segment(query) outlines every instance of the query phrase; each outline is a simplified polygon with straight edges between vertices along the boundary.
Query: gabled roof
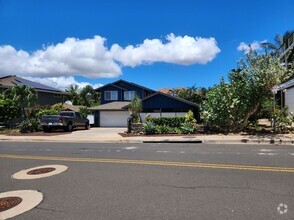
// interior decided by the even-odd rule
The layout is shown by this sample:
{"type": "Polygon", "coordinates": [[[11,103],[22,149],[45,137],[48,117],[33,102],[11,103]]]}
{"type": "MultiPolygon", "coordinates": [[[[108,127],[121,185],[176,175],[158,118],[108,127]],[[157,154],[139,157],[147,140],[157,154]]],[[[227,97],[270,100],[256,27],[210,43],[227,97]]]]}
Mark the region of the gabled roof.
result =
{"type": "Polygon", "coordinates": [[[151,92],[155,92],[155,91],[146,87],[144,87],[140,85],[130,82],[120,79],[121,80],[118,80],[112,83],[107,84],[96,89],[94,90],[98,91],[102,90],[101,89],[110,85],[113,86],[117,87],[124,90],[126,89],[120,87],[115,84],[121,82],[127,83],[136,87],[138,87],[142,89],[147,90],[151,92]]]}
{"type": "Polygon", "coordinates": [[[112,102],[105,104],[97,106],[95,106],[88,109],[92,110],[122,110],[127,109],[126,107],[131,103],[129,102],[124,102],[114,101],[116,102],[112,102]]]}
{"type": "Polygon", "coordinates": [[[149,99],[157,95],[162,95],[172,99],[174,99],[187,104],[197,107],[199,107],[199,105],[195,103],[191,102],[181,98],[167,94],[161,92],[157,92],[153,94],[150,94],[152,95],[145,97],[147,98],[142,99],[142,101],[149,99]]]}
{"type": "Polygon", "coordinates": [[[35,82],[13,75],[8,75],[10,76],[0,77],[0,87],[7,88],[14,87],[12,86],[19,85],[25,85],[35,89],[38,91],[50,92],[55,93],[66,93],[62,91],[52,87],[42,84],[35,82]]]}
{"type": "Polygon", "coordinates": [[[281,90],[290,88],[294,87],[294,78],[278,86],[278,90],[281,90]]]}

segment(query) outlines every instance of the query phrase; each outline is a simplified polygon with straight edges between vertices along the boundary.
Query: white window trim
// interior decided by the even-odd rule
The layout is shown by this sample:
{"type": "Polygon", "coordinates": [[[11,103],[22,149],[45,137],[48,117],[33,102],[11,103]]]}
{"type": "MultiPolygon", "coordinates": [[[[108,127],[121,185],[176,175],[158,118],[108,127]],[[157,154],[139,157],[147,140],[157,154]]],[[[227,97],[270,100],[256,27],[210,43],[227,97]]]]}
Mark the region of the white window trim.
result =
{"type": "Polygon", "coordinates": [[[118,100],[118,91],[105,91],[104,94],[104,99],[107,101],[111,101],[118,100]],[[107,99],[106,93],[110,93],[110,99],[107,99]]]}
{"type": "Polygon", "coordinates": [[[131,101],[129,100],[133,100],[132,99],[135,95],[136,94],[135,91],[124,91],[124,100],[131,101]],[[126,94],[127,92],[127,96],[126,94]]]}

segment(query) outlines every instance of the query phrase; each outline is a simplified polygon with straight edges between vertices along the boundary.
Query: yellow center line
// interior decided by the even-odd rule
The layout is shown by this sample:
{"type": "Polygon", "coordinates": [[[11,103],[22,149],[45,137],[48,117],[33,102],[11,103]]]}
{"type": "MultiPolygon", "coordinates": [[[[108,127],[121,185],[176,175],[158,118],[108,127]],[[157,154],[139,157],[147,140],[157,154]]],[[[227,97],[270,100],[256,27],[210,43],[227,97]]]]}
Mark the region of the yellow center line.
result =
{"type": "Polygon", "coordinates": [[[203,168],[224,169],[242,170],[255,171],[259,171],[282,172],[287,172],[294,173],[294,168],[284,167],[259,166],[251,166],[232,164],[221,164],[203,163],[187,162],[165,161],[158,161],[138,160],[116,159],[91,158],[84,158],[62,157],[42,156],[22,155],[0,154],[0,158],[22,159],[41,160],[57,161],[78,162],[103,163],[126,164],[150,165],[166,166],[185,167],[203,168]]]}

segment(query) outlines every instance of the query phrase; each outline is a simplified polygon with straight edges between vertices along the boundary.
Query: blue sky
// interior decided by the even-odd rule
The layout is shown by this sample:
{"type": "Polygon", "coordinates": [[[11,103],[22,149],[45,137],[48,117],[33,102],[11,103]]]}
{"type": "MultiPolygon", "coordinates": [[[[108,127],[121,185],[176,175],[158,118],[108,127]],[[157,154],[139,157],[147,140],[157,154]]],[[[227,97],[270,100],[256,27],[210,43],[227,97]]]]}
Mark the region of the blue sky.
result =
{"type": "Polygon", "coordinates": [[[95,86],[112,82],[119,79],[124,79],[154,89],[170,87],[189,87],[193,85],[208,87],[218,83],[221,77],[226,75],[229,70],[236,67],[237,60],[242,56],[242,52],[237,49],[241,42],[247,44],[266,40],[271,42],[277,33],[282,34],[286,31],[294,29],[294,0],[275,1],[271,0],[255,0],[241,1],[235,0],[211,1],[183,0],[179,1],[163,0],[134,1],[128,0],[123,1],[113,0],[97,1],[52,0],[48,1],[32,0],[0,0],[0,25],[2,30],[0,36],[0,76],[14,74],[53,86],[64,87],[70,83],[75,82],[82,86],[89,83],[95,86]],[[147,38],[154,41],[143,43],[147,38]],[[114,50],[112,45],[118,45],[118,49],[114,50]],[[92,51],[93,45],[98,45],[96,49],[92,51]],[[64,43],[67,38],[73,39],[64,43]],[[197,37],[201,37],[201,43],[197,37]]]}

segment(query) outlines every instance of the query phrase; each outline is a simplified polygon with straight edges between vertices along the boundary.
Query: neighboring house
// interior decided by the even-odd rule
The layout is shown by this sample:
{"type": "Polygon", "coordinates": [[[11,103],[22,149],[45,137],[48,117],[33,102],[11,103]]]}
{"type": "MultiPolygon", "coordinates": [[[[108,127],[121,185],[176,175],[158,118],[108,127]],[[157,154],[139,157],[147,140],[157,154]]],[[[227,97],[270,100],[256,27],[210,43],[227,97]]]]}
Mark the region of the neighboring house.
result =
{"type": "Polygon", "coordinates": [[[292,63],[294,58],[293,55],[294,57],[294,33],[292,33],[279,49],[280,53],[280,54],[279,58],[284,61],[284,62],[286,66],[293,65],[292,63]]]}
{"type": "Polygon", "coordinates": [[[64,103],[63,106],[64,107],[66,111],[72,111],[79,112],[80,108],[86,108],[86,106],[78,105],[72,105],[64,103]]]}
{"type": "Polygon", "coordinates": [[[287,106],[288,107],[288,111],[294,113],[294,78],[282,84],[278,87],[278,91],[277,96],[279,100],[281,108],[287,106]]]}
{"type": "Polygon", "coordinates": [[[63,98],[67,93],[52,87],[38,83],[22,78],[18,77],[14,75],[8,75],[10,76],[0,77],[0,93],[3,93],[5,90],[10,88],[16,85],[25,85],[35,89],[37,93],[37,103],[41,105],[51,105],[62,102],[63,104],[63,98]]]}
{"type": "Polygon", "coordinates": [[[117,127],[115,126],[123,127],[127,126],[127,119],[130,115],[128,110],[128,106],[135,94],[142,100],[142,112],[141,117],[144,117],[147,113],[151,113],[152,117],[163,116],[170,116],[183,115],[190,110],[193,111],[196,119],[199,119],[199,106],[196,104],[183,99],[159,92],[153,90],[133,83],[122,80],[118,80],[118,81],[108,84],[96,89],[101,95],[101,105],[94,107],[89,108],[94,111],[95,119],[95,126],[108,127],[117,127]]]}

